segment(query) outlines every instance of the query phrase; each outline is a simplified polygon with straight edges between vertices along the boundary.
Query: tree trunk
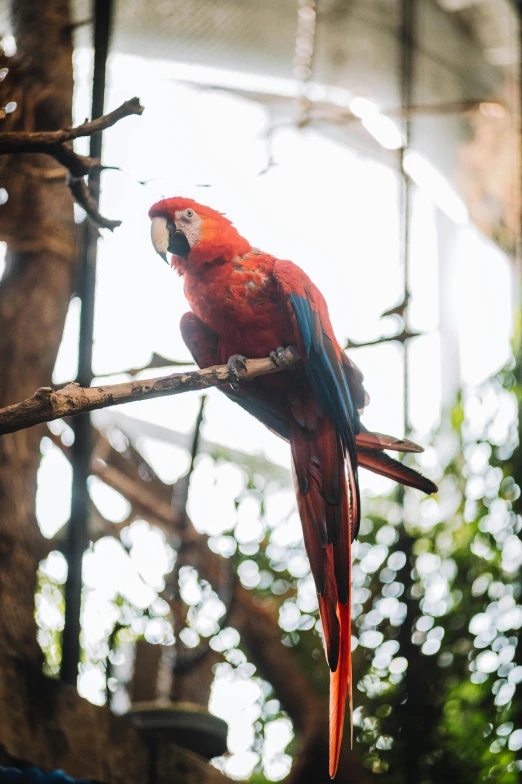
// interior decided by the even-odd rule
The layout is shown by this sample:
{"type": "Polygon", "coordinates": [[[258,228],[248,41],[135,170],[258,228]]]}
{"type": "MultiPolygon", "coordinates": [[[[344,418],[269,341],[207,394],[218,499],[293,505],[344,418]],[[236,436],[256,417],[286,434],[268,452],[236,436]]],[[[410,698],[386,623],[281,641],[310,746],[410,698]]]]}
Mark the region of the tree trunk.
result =
{"type": "MultiPolygon", "coordinates": [[[[5,406],[31,394],[37,386],[49,384],[61,338],[71,293],[75,266],[75,228],[72,200],[63,176],[48,176],[58,166],[54,160],[44,155],[13,156],[9,161],[7,182],[3,182],[10,196],[5,209],[0,206],[0,238],[8,242],[7,266],[0,284],[0,406],[5,406]]],[[[36,476],[39,462],[40,429],[35,428],[2,437],[0,444],[0,651],[37,664],[40,656],[35,634],[34,599],[38,560],[35,544],[39,537],[35,515],[36,476]]],[[[23,69],[22,84],[23,103],[17,109],[27,130],[54,130],[71,125],[73,80],[69,0],[11,0],[11,12],[18,53],[23,69]]]]}
{"type": "Polygon", "coordinates": [[[19,662],[3,658],[0,669],[0,764],[12,765],[18,761],[29,762],[44,770],[63,769],[70,775],[108,784],[216,784],[226,781],[222,775],[199,756],[174,745],[165,733],[155,742],[149,738],[127,718],[113,715],[107,708],[93,705],[79,697],[74,688],[61,682],[47,678],[31,667],[26,668],[19,662]]]}

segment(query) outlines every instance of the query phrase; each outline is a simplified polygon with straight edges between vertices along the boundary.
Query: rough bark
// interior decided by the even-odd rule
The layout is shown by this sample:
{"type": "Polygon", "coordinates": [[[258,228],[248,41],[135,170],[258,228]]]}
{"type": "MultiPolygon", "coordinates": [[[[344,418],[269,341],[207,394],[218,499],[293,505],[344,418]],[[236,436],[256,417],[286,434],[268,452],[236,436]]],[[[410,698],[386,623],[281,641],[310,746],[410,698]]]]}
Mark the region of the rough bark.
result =
{"type": "Polygon", "coordinates": [[[45,770],[61,768],[74,777],[88,777],[98,781],[126,784],[147,782],[148,750],[133,725],[114,716],[106,709],[95,706],[79,698],[74,688],[44,677],[37,668],[7,657],[2,657],[0,671],[0,703],[3,707],[0,713],[0,746],[10,760],[28,761],[29,753],[31,763],[45,770]]]}
{"type": "MultiPolygon", "coordinates": [[[[31,171],[24,168],[18,155],[10,167],[10,183],[18,177],[17,190],[24,198],[15,211],[21,220],[10,230],[6,271],[0,283],[0,405],[5,406],[30,394],[50,379],[57,354],[70,297],[75,266],[75,227],[71,197],[64,180],[46,179],[45,174],[57,164],[47,156],[31,156],[31,171]]],[[[35,635],[34,602],[37,562],[34,545],[36,537],[35,500],[40,431],[34,429],[8,436],[0,442],[0,649],[22,659],[38,662],[40,654],[35,635]]],[[[14,31],[20,56],[24,64],[24,95],[32,111],[32,123],[35,130],[55,130],[70,126],[72,121],[72,49],[68,0],[49,0],[43,4],[30,0],[14,0],[11,4],[14,31]]],[[[3,215],[0,210],[0,235],[4,239],[3,215]]]]}
{"type": "Polygon", "coordinates": [[[9,764],[27,761],[30,751],[30,762],[44,770],[62,769],[70,775],[108,784],[171,784],[174,780],[187,784],[212,784],[225,780],[220,773],[196,755],[175,746],[164,738],[153,751],[149,740],[127,719],[113,715],[107,708],[95,706],[80,698],[73,687],[44,677],[38,669],[7,656],[0,659],[0,727],[0,763],[9,764]]]}

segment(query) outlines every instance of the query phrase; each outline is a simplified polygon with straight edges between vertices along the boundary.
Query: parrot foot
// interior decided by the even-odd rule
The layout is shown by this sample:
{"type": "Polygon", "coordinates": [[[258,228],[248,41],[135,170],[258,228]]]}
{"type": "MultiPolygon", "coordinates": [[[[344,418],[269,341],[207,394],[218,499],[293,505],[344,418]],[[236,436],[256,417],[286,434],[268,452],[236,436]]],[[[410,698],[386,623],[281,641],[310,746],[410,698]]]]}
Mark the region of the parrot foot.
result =
{"type": "Polygon", "coordinates": [[[240,387],[240,377],[239,370],[241,369],[246,370],[246,359],[243,355],[235,354],[228,359],[227,365],[232,377],[230,384],[231,388],[235,391],[239,391],[240,387]]]}
{"type": "Polygon", "coordinates": [[[276,367],[284,368],[285,369],[289,369],[290,365],[286,356],[285,352],[285,348],[279,347],[273,351],[269,353],[270,358],[276,367]]]}

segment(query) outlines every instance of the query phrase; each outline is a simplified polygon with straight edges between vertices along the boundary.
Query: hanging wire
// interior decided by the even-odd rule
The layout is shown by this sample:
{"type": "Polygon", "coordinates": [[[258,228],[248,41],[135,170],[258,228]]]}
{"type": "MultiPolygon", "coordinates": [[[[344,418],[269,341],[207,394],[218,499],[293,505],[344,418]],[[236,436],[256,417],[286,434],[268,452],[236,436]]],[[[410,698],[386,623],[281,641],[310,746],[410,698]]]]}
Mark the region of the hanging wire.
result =
{"type": "MultiPolygon", "coordinates": [[[[518,155],[518,161],[513,161],[513,196],[515,203],[518,207],[519,221],[515,240],[516,286],[518,287],[515,293],[517,300],[514,307],[520,307],[521,303],[522,259],[522,0],[517,0],[516,4],[517,12],[517,23],[513,27],[513,40],[511,45],[514,50],[518,47],[518,62],[513,69],[512,80],[513,91],[512,96],[512,121],[511,126],[513,135],[518,141],[517,151],[518,155]]],[[[522,349],[522,340],[519,334],[519,354],[522,349]]],[[[518,364],[522,367],[522,361],[518,364]]]]}
{"type": "MultiPolygon", "coordinates": [[[[406,156],[411,140],[411,127],[410,108],[412,104],[413,50],[413,17],[414,13],[412,0],[402,0],[401,10],[400,43],[400,83],[402,118],[402,128],[403,144],[399,151],[400,183],[399,225],[400,237],[399,249],[403,273],[403,300],[399,311],[406,331],[409,327],[408,320],[410,261],[410,224],[411,202],[411,183],[404,166],[406,156]]],[[[403,341],[403,411],[404,431],[406,436],[410,432],[409,409],[409,372],[408,339],[403,341]]]]}
{"type": "Polygon", "coordinates": [[[307,94],[307,86],[312,77],[315,51],[317,22],[317,3],[313,0],[298,0],[298,19],[293,64],[293,74],[301,83],[301,95],[298,100],[299,114],[298,126],[302,127],[308,123],[312,104],[307,94]]]}

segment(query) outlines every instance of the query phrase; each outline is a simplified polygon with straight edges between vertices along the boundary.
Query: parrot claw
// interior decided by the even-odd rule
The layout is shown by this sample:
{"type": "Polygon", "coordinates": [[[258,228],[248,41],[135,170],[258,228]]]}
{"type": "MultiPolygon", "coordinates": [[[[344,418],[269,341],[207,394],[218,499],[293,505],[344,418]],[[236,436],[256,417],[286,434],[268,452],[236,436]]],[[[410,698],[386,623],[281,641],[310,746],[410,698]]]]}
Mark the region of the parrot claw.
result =
{"type": "Polygon", "coordinates": [[[243,355],[235,354],[228,359],[227,365],[233,380],[230,381],[231,388],[235,391],[239,391],[240,387],[240,377],[239,370],[242,369],[246,370],[246,359],[243,355]]]}
{"type": "Polygon", "coordinates": [[[286,357],[285,350],[283,347],[278,347],[273,351],[269,353],[270,358],[276,367],[281,367],[285,369],[289,369],[289,363],[286,357]]]}

